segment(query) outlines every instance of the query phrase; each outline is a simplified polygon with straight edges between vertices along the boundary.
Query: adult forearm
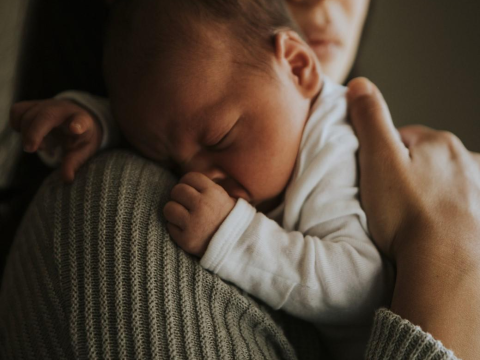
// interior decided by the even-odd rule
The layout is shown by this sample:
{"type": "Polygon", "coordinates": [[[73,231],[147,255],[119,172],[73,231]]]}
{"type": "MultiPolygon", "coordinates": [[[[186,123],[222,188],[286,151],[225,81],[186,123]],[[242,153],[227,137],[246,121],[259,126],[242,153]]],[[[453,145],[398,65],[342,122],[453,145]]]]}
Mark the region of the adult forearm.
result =
{"type": "Polygon", "coordinates": [[[397,279],[391,308],[394,312],[430,333],[447,347],[453,350],[457,356],[463,359],[477,359],[480,352],[480,281],[480,269],[473,256],[474,252],[468,249],[462,248],[452,243],[451,247],[437,247],[429,245],[434,243],[419,239],[418,243],[412,242],[417,247],[416,251],[409,251],[404,254],[419,254],[414,256],[400,256],[397,263],[397,279]],[[421,247],[429,246],[428,250],[421,247]]]}

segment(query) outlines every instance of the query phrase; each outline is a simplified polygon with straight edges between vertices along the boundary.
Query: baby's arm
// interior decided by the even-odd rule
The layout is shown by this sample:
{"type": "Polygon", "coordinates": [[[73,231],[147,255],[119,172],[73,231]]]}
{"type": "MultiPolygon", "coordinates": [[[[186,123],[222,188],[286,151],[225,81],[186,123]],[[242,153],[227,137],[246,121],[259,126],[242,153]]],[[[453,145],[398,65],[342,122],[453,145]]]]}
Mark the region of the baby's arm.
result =
{"type": "MultiPolygon", "coordinates": [[[[329,350],[344,359],[357,358],[362,353],[367,342],[374,310],[389,302],[389,270],[363,228],[355,212],[355,206],[351,206],[352,212],[338,218],[339,208],[324,212],[319,222],[306,232],[287,231],[261,213],[241,198],[235,203],[221,187],[200,173],[187,173],[172,190],[171,199],[164,208],[164,213],[171,238],[187,252],[201,257],[201,265],[277,309],[283,309],[291,314],[316,324],[327,341],[329,350]]],[[[359,204],[351,191],[347,196],[354,204],[359,204]]],[[[329,194],[332,200],[342,194],[333,190],[329,194]]]]}
{"type": "Polygon", "coordinates": [[[13,104],[11,111],[11,125],[17,131],[21,132],[23,145],[26,152],[34,152],[38,151],[42,159],[49,165],[56,165],[62,160],[62,175],[65,181],[69,182],[73,180],[75,173],[81,165],[99,150],[114,142],[116,131],[110,113],[108,100],[81,92],[69,91],[58,95],[55,99],[36,101],[26,101],[13,104]]]}
{"type": "MultiPolygon", "coordinates": [[[[212,239],[206,253],[201,261],[202,265],[277,309],[283,309],[301,318],[318,323],[340,325],[371,320],[374,309],[388,300],[389,275],[384,262],[367,233],[364,213],[357,198],[355,152],[355,138],[349,128],[345,127],[344,136],[340,136],[324,146],[322,150],[310,163],[305,172],[305,183],[315,178],[311,173],[319,174],[300,209],[298,218],[292,227],[299,231],[288,231],[240,199],[212,239]]],[[[287,201],[294,201],[310,185],[306,184],[296,191],[286,192],[287,201]]],[[[304,181],[299,177],[298,182],[304,181]]]]}
{"type": "Polygon", "coordinates": [[[200,264],[206,268],[238,286],[276,309],[283,309],[296,316],[317,323],[329,324],[365,323],[371,320],[373,310],[385,304],[386,296],[387,273],[376,248],[371,244],[353,215],[322,224],[335,230],[328,236],[323,238],[313,235],[305,235],[297,231],[288,232],[244,201],[240,199],[233,210],[213,238],[200,264]]]}
{"type": "Polygon", "coordinates": [[[388,293],[388,273],[378,251],[370,239],[362,222],[365,218],[356,195],[358,190],[355,184],[355,153],[346,146],[332,144],[330,152],[328,144],[318,162],[312,161],[311,166],[326,168],[302,208],[298,226],[301,231],[287,231],[243,200],[238,200],[235,206],[222,188],[201,174],[188,173],[172,191],[171,200],[166,206],[164,212],[173,239],[186,251],[201,257],[201,264],[224,279],[233,283],[277,309],[283,309],[294,315],[313,322],[341,324],[364,323],[370,321],[375,308],[383,305],[388,293]],[[348,169],[348,174],[344,173],[343,169],[348,169]]]}

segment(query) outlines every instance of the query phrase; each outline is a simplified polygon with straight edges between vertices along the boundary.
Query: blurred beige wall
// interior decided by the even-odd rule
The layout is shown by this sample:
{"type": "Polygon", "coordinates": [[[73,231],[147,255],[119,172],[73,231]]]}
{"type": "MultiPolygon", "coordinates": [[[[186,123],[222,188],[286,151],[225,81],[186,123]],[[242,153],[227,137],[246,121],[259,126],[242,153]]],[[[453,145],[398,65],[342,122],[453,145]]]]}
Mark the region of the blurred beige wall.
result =
{"type": "MultiPolygon", "coordinates": [[[[380,87],[388,102],[397,125],[416,123],[422,123],[436,128],[450,130],[457,134],[471,150],[480,151],[480,142],[478,138],[480,134],[480,58],[480,2],[468,0],[376,0],[373,14],[368,25],[368,33],[360,51],[357,67],[359,74],[369,77],[380,87]]],[[[6,123],[11,100],[20,28],[27,0],[0,0],[0,133],[6,123]]]]}
{"type": "Polygon", "coordinates": [[[8,115],[8,111],[12,100],[14,79],[18,53],[22,22],[25,14],[27,0],[0,0],[0,131],[4,128],[8,115]]]}
{"type": "Polygon", "coordinates": [[[18,136],[10,136],[10,131],[7,127],[8,121],[9,110],[14,94],[14,84],[21,32],[22,27],[28,0],[0,0],[0,141],[0,188],[8,185],[12,174],[11,170],[18,159],[19,149],[18,136]]]}
{"type": "Polygon", "coordinates": [[[480,1],[462,0],[376,0],[364,42],[359,55],[357,66],[358,74],[369,77],[379,86],[387,100],[397,126],[415,123],[420,123],[436,128],[452,131],[460,137],[469,149],[480,151],[480,1]]]}

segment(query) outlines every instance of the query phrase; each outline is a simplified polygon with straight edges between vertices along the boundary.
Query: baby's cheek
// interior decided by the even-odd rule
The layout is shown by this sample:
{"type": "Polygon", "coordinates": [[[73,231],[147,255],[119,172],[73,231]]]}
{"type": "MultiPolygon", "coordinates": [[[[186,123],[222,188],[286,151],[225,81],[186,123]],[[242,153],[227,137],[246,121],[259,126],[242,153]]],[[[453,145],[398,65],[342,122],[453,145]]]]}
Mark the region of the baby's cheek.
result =
{"type": "Polygon", "coordinates": [[[279,164],[281,165],[271,168],[271,172],[265,172],[263,177],[257,180],[257,194],[263,199],[272,199],[283,193],[289,182],[292,174],[292,171],[285,166],[285,164],[279,164]]]}

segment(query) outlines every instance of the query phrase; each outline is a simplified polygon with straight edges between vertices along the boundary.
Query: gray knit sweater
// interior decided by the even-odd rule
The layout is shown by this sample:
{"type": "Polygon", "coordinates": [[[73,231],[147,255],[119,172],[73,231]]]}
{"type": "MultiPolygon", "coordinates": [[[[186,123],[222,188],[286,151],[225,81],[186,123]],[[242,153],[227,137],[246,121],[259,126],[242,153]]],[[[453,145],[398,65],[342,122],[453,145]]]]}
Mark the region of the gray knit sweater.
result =
{"type": "MultiPolygon", "coordinates": [[[[184,253],[169,238],[160,214],[175,180],[170,174],[151,162],[127,152],[116,151],[96,158],[82,169],[73,185],[63,185],[56,173],[45,182],[25,217],[12,249],[4,276],[0,297],[0,359],[298,359],[329,359],[321,343],[321,337],[312,326],[270,309],[201,267],[196,259],[184,253]]],[[[366,359],[457,359],[442,344],[407,321],[384,309],[376,313],[366,359]]]]}

